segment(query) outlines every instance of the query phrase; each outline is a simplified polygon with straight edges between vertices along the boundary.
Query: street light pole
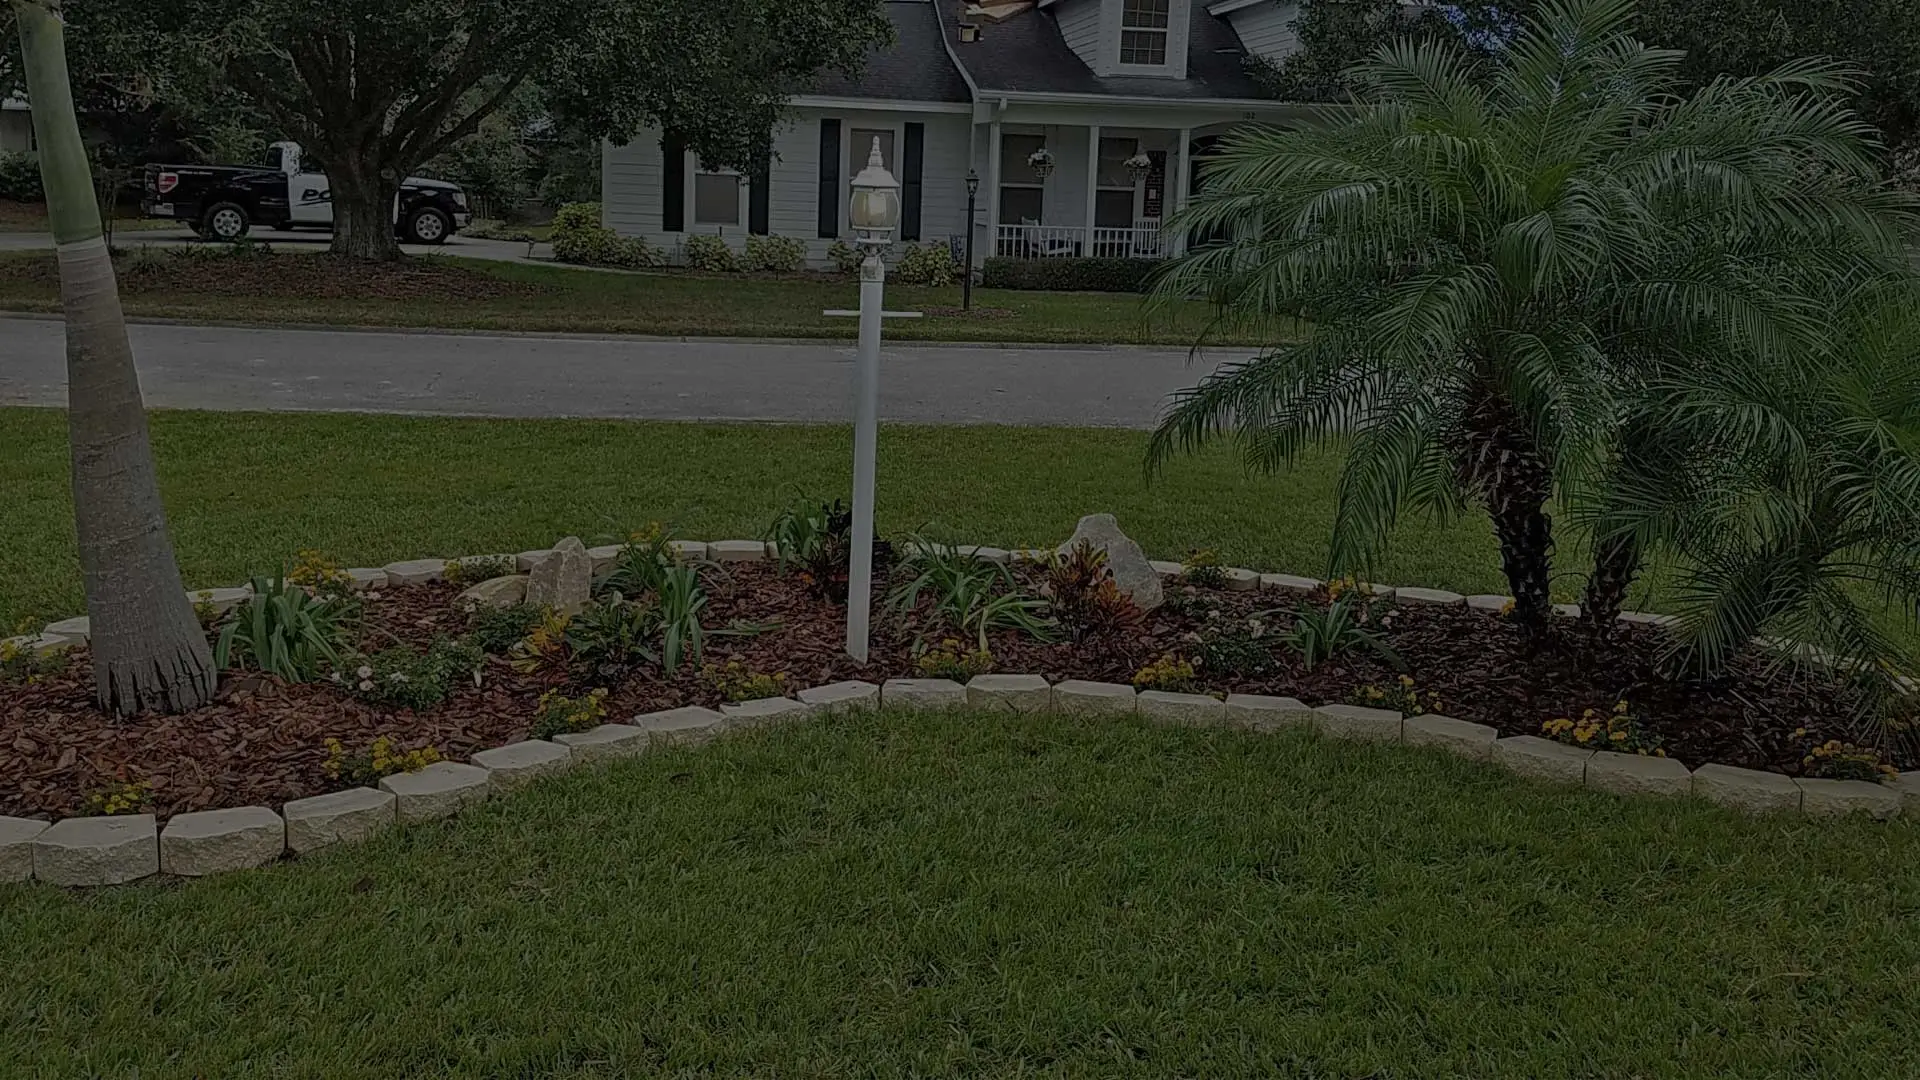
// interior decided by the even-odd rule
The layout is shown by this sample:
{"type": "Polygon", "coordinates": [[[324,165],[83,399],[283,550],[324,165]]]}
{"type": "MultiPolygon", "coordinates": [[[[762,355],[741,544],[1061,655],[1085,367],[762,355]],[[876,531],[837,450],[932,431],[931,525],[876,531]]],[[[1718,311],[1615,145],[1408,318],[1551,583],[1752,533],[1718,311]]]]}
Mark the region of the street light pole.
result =
{"type": "Polygon", "coordinates": [[[970,311],[974,253],[974,237],[976,230],[975,214],[977,193],[980,185],[980,179],[976,171],[969,169],[966,179],[967,203],[965,249],[965,266],[963,270],[963,311],[970,311]]]}
{"type": "Polygon", "coordinates": [[[849,219],[857,243],[867,250],[861,267],[858,343],[855,370],[854,480],[846,650],[853,659],[863,663],[868,659],[876,492],[879,357],[884,298],[885,266],[881,256],[899,217],[898,183],[884,166],[879,139],[875,137],[868,165],[853,180],[849,219]]]}

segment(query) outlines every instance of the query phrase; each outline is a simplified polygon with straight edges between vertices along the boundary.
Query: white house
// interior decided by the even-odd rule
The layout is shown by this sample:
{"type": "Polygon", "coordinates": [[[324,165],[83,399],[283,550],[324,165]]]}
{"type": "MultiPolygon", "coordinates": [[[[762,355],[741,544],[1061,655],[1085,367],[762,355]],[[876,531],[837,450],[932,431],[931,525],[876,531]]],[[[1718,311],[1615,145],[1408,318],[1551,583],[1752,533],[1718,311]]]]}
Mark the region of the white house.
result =
{"type": "Polygon", "coordinates": [[[30,153],[37,150],[29,105],[23,98],[11,97],[0,98],[0,152],[30,153]]]}
{"type": "Polygon", "coordinates": [[[975,257],[1071,255],[1165,257],[1181,243],[1159,225],[1189,197],[1197,178],[1196,157],[1236,123],[1297,121],[1305,107],[1264,97],[1245,69],[1249,54],[1276,59],[1292,50],[1297,4],[1268,0],[1043,0],[892,0],[885,5],[895,30],[895,45],[872,56],[859,80],[830,77],[792,101],[788,121],[771,135],[774,160],[765,176],[743,178],[727,170],[712,170],[655,131],[603,151],[603,215],[608,227],[671,249],[690,233],[719,234],[740,246],[748,234],[772,233],[806,239],[811,260],[818,265],[834,240],[847,237],[849,185],[878,138],[885,163],[903,185],[901,241],[960,243],[967,230],[968,172],[980,178],[973,225],[975,257]]]}

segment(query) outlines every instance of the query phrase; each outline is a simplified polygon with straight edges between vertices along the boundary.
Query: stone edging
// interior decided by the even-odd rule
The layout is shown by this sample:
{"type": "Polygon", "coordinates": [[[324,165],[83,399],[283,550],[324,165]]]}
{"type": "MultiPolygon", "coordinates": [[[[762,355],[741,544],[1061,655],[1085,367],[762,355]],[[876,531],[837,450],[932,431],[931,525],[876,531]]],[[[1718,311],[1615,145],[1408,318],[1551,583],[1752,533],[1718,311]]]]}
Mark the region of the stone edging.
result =
{"type": "MultiPolygon", "coordinates": [[[[1067,680],[1054,684],[1034,674],[986,674],[962,683],[939,679],[893,678],[882,684],[847,681],[801,690],[794,696],[723,705],[718,711],[692,706],[645,714],[626,722],[478,751],[469,764],[445,761],[381,779],[377,788],[357,788],[291,801],[279,811],[255,806],[175,814],[161,830],[153,814],[68,818],[56,823],[0,816],[0,883],[36,880],[67,886],[115,885],[161,873],[190,877],[255,867],[341,843],[364,840],[394,824],[438,820],[498,794],[578,766],[635,756],[660,747],[701,744],[724,732],[884,706],[921,710],[968,708],[1081,716],[1136,716],[1166,724],[1268,732],[1308,728],[1327,738],[1424,746],[1500,766],[1522,777],[1628,795],[1694,796],[1747,812],[1795,811],[1817,819],[1864,813],[1881,820],[1920,815],[1920,774],[1904,774],[1895,784],[1790,777],[1710,763],[1692,771],[1676,760],[1585,749],[1530,735],[1501,738],[1493,727],[1436,714],[1403,718],[1399,712],[1342,704],[1310,706],[1294,698],[1232,693],[1225,697],[1138,690],[1129,685],[1067,680]]],[[[449,560],[414,560],[350,572],[357,588],[440,580],[449,560]]],[[[682,553],[727,562],[764,561],[772,547],[760,541],[681,542],[682,553]]],[[[1437,590],[1366,586],[1373,594],[1411,603],[1482,607],[1505,597],[1473,597],[1437,590]]],[[[1229,568],[1229,588],[1310,592],[1323,584],[1313,579],[1229,568]]],[[[33,645],[55,650],[86,637],[85,617],[49,625],[33,645]]],[[[195,599],[231,609],[251,594],[244,588],[194,592],[195,599]]],[[[1031,558],[1041,552],[978,547],[973,553],[996,562],[1031,558]]],[[[613,559],[618,546],[589,549],[598,568],[613,559]]],[[[546,550],[514,556],[523,570],[541,561],[546,550]]],[[[1624,622],[1658,622],[1666,617],[1623,613],[1624,622]]],[[[1180,574],[1181,564],[1155,562],[1162,575],[1180,574]]]]}

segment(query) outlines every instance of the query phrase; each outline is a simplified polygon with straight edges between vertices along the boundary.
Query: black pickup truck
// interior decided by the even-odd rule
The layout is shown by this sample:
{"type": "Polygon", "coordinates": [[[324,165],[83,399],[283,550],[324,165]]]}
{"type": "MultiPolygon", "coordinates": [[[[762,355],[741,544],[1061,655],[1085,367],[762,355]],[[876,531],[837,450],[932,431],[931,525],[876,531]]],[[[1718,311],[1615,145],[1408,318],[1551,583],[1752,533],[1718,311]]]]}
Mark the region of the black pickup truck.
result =
{"type": "MultiPolygon", "coordinates": [[[[149,164],[144,173],[143,213],[148,217],[177,219],[205,238],[231,242],[245,237],[256,223],[284,231],[299,228],[330,229],[334,218],[326,174],[316,169],[303,170],[301,148],[296,142],[273,143],[264,166],[222,166],[149,164]]],[[[395,207],[395,230],[402,241],[419,244],[439,244],[472,221],[465,193],[456,184],[411,176],[403,181],[395,207]]]]}

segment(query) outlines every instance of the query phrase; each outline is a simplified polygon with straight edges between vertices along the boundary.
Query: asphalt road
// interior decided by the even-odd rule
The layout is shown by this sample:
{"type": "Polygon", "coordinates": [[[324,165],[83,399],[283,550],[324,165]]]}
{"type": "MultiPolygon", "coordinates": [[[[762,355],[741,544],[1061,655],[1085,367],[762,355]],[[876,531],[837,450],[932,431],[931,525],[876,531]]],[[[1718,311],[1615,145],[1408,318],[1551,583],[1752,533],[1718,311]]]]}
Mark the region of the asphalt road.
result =
{"type": "MultiPolygon", "coordinates": [[[[566,417],[839,422],[851,419],[852,343],[797,343],[301,330],[134,324],[131,333],[147,404],[157,407],[226,410],[342,411],[512,417],[566,417]]],[[[888,422],[1151,427],[1170,393],[1187,386],[1230,353],[1212,354],[1192,365],[1186,352],[1125,348],[1012,348],[900,344],[883,352],[881,415],[888,422]]],[[[0,405],[65,405],[64,324],[54,319],[0,318],[0,405]]]]}
{"type": "MultiPolygon", "coordinates": [[[[401,245],[405,253],[415,255],[435,254],[497,261],[551,263],[551,247],[546,244],[535,245],[530,253],[526,243],[482,239],[455,235],[439,246],[401,245]]],[[[122,230],[115,232],[114,245],[121,248],[147,246],[178,247],[205,243],[186,228],[147,230],[122,230]]],[[[265,228],[253,230],[249,238],[289,250],[323,251],[331,243],[331,234],[323,231],[281,232],[265,228]]],[[[50,234],[0,232],[0,252],[50,249],[54,245],[50,234]]]]}

